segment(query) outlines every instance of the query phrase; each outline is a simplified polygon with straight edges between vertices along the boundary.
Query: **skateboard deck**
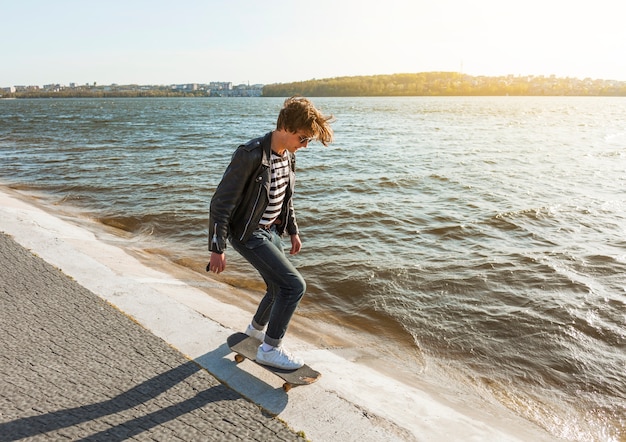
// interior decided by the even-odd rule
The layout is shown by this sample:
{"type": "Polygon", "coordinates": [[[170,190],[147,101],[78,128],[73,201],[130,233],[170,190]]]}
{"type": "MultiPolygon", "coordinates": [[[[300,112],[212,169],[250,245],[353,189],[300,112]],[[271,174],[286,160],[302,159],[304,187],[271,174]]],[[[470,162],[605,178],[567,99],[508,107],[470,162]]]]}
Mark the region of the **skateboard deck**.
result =
{"type": "Polygon", "coordinates": [[[249,336],[244,333],[235,333],[227,338],[227,343],[229,347],[235,353],[235,362],[240,363],[248,359],[260,366],[273,373],[285,381],[283,385],[283,390],[287,392],[294,386],[303,385],[307,385],[315,382],[321,377],[321,373],[314,370],[307,365],[295,370],[288,370],[267,366],[256,362],[256,356],[258,348],[261,344],[259,340],[249,336]]]}

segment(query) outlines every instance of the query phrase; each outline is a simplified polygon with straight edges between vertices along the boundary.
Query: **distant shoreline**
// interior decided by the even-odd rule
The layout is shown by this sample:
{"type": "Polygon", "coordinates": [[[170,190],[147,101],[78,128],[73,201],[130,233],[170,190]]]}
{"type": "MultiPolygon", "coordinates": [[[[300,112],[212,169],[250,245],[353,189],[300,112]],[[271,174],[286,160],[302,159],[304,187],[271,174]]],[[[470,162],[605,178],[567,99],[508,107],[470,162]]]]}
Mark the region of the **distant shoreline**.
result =
{"type": "Polygon", "coordinates": [[[229,90],[217,90],[203,87],[186,90],[174,85],[170,87],[162,86],[119,85],[66,87],[60,86],[53,90],[43,89],[33,86],[13,91],[9,88],[0,89],[0,98],[110,98],[227,97],[231,98],[248,97],[285,97],[295,95],[314,97],[386,97],[409,96],[579,96],[622,97],[626,96],[626,81],[535,76],[516,76],[512,75],[495,77],[481,76],[474,76],[453,72],[429,72],[423,73],[345,77],[306,80],[298,82],[248,86],[241,85],[229,90]]]}

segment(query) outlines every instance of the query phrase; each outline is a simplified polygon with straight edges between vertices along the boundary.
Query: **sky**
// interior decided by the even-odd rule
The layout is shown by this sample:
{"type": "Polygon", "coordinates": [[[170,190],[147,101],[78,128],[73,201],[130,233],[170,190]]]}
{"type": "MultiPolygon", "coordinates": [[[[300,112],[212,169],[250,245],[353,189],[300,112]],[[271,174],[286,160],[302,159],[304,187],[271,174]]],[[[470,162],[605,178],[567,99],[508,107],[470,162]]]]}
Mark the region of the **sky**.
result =
{"type": "Polygon", "coordinates": [[[267,84],[346,76],[443,71],[462,72],[471,75],[537,75],[626,81],[626,30],[619,0],[415,0],[180,0],[174,1],[152,0],[0,0],[0,86],[59,84],[130,84],[161,85],[226,81],[236,84],[267,84]]]}

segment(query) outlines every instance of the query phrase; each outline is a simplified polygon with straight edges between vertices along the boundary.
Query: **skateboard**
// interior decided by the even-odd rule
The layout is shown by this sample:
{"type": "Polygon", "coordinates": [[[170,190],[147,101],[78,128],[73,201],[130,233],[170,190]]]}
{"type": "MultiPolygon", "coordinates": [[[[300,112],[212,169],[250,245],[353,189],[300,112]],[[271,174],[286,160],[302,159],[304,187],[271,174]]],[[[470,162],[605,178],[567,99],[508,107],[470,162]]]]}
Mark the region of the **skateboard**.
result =
{"type": "Polygon", "coordinates": [[[235,333],[227,338],[227,343],[229,347],[235,354],[235,361],[241,364],[246,358],[278,376],[285,382],[282,388],[287,393],[293,386],[306,385],[316,382],[321,377],[321,373],[317,372],[307,365],[295,370],[288,370],[267,366],[256,362],[256,356],[258,348],[262,343],[257,339],[249,336],[244,333],[235,333]]]}

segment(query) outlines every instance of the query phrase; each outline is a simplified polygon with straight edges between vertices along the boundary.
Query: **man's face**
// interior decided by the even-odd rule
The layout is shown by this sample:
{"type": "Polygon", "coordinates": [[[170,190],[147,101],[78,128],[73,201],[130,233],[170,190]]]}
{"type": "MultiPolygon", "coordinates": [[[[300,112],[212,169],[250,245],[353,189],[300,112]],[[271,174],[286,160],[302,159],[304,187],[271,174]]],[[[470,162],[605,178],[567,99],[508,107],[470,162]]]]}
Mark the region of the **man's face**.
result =
{"type": "Polygon", "coordinates": [[[292,138],[287,146],[287,150],[292,153],[295,153],[299,149],[308,147],[308,143],[316,138],[304,133],[304,131],[298,131],[292,134],[292,138]]]}

